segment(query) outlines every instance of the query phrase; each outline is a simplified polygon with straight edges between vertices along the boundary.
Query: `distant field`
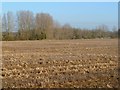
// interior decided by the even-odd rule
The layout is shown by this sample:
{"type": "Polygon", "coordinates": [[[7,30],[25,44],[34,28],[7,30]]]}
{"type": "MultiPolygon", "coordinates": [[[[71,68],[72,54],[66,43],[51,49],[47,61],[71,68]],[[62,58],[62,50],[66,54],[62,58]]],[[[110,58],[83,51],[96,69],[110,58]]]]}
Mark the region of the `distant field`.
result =
{"type": "Polygon", "coordinates": [[[85,87],[89,88],[90,87],[102,87],[107,88],[118,87],[118,71],[117,73],[118,67],[118,40],[116,39],[93,39],[88,40],[52,40],[30,41],[3,41],[2,48],[2,53],[3,53],[2,57],[3,67],[2,71],[3,85],[4,88],[12,87],[23,88],[27,87],[28,88],[47,88],[74,87],[84,88],[85,87]]]}

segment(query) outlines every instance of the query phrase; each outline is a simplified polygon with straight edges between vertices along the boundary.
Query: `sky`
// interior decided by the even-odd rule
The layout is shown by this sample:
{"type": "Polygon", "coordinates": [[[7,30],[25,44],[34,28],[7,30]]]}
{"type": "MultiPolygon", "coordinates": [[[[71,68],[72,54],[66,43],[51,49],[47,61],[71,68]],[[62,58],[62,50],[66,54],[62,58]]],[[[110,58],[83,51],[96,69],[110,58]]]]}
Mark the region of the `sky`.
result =
{"type": "Polygon", "coordinates": [[[72,26],[74,27],[81,28],[86,28],[90,29],[95,28],[100,25],[107,25],[110,29],[114,26],[118,27],[117,26],[118,20],[118,3],[116,2],[3,2],[2,5],[2,14],[7,13],[5,12],[11,11],[15,13],[18,11],[23,10],[29,10],[33,12],[34,14],[39,13],[49,13],[52,17],[53,15],[54,20],[58,22],[62,25],[68,23],[72,26]]]}

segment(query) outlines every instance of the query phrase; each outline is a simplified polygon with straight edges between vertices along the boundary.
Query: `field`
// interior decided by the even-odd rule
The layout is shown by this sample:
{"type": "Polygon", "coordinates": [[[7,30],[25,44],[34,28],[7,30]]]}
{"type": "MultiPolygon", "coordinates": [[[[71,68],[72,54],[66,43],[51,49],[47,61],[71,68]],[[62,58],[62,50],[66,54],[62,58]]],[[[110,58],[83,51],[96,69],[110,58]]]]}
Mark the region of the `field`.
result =
{"type": "Polygon", "coordinates": [[[118,86],[118,40],[116,39],[94,39],[89,40],[89,39],[84,40],[80,39],[82,40],[52,40],[30,41],[3,41],[2,52],[2,64],[3,62],[2,69],[2,77],[3,81],[2,84],[4,88],[35,88],[62,88],[60,87],[69,88],[73,87],[86,88],[92,88],[96,87],[101,88],[117,88],[118,86]]]}

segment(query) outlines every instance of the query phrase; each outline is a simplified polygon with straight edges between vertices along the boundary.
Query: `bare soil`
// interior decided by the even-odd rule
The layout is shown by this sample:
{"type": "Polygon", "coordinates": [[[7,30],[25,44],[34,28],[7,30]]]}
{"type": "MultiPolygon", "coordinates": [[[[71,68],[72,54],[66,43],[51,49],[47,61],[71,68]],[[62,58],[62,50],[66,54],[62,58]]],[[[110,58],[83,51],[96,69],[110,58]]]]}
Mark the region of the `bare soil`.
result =
{"type": "Polygon", "coordinates": [[[52,40],[30,41],[3,41],[2,48],[2,77],[3,81],[2,84],[4,88],[62,88],[60,87],[69,88],[74,88],[72,87],[81,88],[92,88],[96,87],[101,88],[117,88],[118,86],[118,40],[116,39],[96,39],[90,40],[86,39],[88,40],[52,40]]]}

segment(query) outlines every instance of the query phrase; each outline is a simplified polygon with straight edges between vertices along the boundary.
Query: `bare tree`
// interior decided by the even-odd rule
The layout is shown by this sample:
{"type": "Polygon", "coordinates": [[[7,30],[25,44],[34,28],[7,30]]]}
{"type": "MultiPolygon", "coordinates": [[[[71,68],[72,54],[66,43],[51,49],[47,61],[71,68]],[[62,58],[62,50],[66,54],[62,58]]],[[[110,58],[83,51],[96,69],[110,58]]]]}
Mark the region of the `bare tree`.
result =
{"type": "Polygon", "coordinates": [[[8,12],[7,15],[7,22],[8,26],[7,24],[8,28],[8,31],[9,37],[13,38],[12,32],[14,29],[14,17],[12,12],[8,12]]]}
{"type": "Polygon", "coordinates": [[[53,37],[53,20],[52,16],[48,15],[50,14],[42,13],[38,13],[36,16],[35,23],[36,21],[36,32],[41,33],[41,32],[45,34],[47,39],[52,39],[53,37]]]}
{"type": "Polygon", "coordinates": [[[34,17],[32,12],[28,11],[19,11],[17,14],[18,22],[19,34],[22,39],[27,39],[28,40],[30,36],[30,30],[34,29],[34,17]]]}
{"type": "Polygon", "coordinates": [[[60,39],[61,35],[61,27],[62,27],[59,22],[55,21],[54,22],[53,26],[54,24],[53,28],[54,26],[53,33],[53,38],[56,39],[60,39]]]}
{"type": "Polygon", "coordinates": [[[73,32],[72,28],[69,24],[65,24],[62,29],[63,29],[63,33],[62,36],[63,34],[63,39],[72,39],[73,37],[73,32]]]}
{"type": "Polygon", "coordinates": [[[7,18],[5,13],[2,18],[2,30],[3,32],[7,32],[7,18]]]}
{"type": "Polygon", "coordinates": [[[7,14],[4,14],[2,20],[2,31],[7,33],[4,34],[6,39],[8,40],[12,40],[13,38],[13,34],[12,33],[14,29],[14,17],[12,12],[7,12],[7,14]]]}
{"type": "Polygon", "coordinates": [[[24,40],[30,40],[51,39],[79,39],[83,38],[83,39],[100,38],[117,38],[117,32],[115,27],[114,26],[113,31],[109,31],[109,28],[105,25],[98,26],[97,28],[92,30],[88,29],[84,29],[76,28],[71,27],[69,24],[66,24],[62,26],[57,22],[54,21],[51,15],[50,15],[46,13],[37,13],[34,18],[34,14],[32,12],[28,11],[20,11],[15,15],[17,15],[17,19],[16,22],[18,23],[15,23],[14,17],[12,12],[8,12],[8,13],[3,15],[2,18],[2,26],[3,36],[3,40],[12,40],[14,34],[14,40],[17,36],[17,39],[24,40]],[[16,29],[17,32],[13,33],[15,32],[12,31],[16,29]]]}
{"type": "Polygon", "coordinates": [[[111,37],[114,38],[118,37],[118,31],[117,27],[113,26],[112,31],[111,37]]]}

